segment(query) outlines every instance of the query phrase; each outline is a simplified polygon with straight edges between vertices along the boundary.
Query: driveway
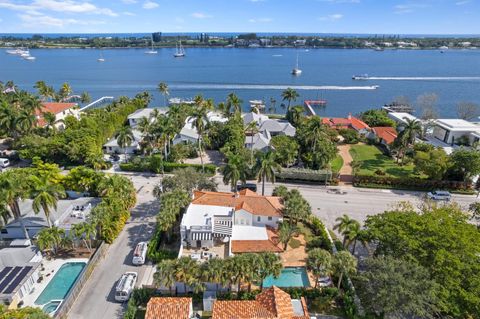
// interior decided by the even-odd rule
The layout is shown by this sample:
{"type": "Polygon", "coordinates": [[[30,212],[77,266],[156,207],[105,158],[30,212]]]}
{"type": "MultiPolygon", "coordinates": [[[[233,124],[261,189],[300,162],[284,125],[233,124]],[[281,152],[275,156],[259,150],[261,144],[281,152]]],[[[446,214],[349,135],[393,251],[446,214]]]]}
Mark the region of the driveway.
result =
{"type": "Polygon", "coordinates": [[[338,147],[339,151],[339,155],[342,157],[343,161],[343,165],[340,170],[339,172],[340,176],[340,184],[343,185],[351,185],[353,181],[353,171],[351,165],[353,159],[349,151],[350,151],[350,146],[349,144],[345,144],[343,145],[339,145],[338,147]]]}
{"type": "Polygon", "coordinates": [[[131,178],[137,190],[137,204],[132,211],[132,216],[123,230],[115,241],[109,248],[104,259],[99,262],[92,275],[89,279],[68,315],[68,318],[77,319],[106,318],[121,318],[127,305],[114,302],[114,288],[117,281],[124,272],[129,271],[134,271],[139,273],[137,286],[151,283],[154,270],[154,265],[145,265],[138,267],[131,264],[132,256],[132,252],[137,243],[141,241],[149,240],[153,233],[155,225],[155,217],[158,211],[158,204],[152,193],[153,187],[160,181],[159,177],[152,177],[136,175],[132,175],[128,177],[131,178]]]}

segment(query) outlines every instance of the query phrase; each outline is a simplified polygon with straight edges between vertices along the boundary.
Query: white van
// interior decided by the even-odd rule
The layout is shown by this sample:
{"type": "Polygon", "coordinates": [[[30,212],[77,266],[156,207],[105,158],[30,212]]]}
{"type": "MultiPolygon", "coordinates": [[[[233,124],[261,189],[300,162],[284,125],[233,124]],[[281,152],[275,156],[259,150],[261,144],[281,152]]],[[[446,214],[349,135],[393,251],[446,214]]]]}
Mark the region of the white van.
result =
{"type": "Polygon", "coordinates": [[[0,167],[5,168],[9,166],[10,164],[9,160],[5,158],[0,158],[0,167]]]}
{"type": "Polygon", "coordinates": [[[137,280],[137,276],[138,276],[136,272],[126,272],[126,273],[122,275],[117,284],[115,294],[115,300],[120,302],[124,302],[128,301],[135,286],[137,280]]]}
{"type": "Polygon", "coordinates": [[[136,247],[133,253],[133,258],[132,263],[135,265],[141,265],[145,264],[148,245],[146,242],[139,242],[136,247]]]}

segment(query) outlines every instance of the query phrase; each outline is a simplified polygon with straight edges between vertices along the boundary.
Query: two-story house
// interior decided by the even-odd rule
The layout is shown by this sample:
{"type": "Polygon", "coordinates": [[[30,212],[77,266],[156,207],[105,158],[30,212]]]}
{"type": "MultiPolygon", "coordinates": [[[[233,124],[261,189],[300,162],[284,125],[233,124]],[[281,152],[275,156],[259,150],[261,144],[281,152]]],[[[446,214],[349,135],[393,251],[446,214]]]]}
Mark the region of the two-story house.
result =
{"type": "Polygon", "coordinates": [[[181,230],[182,246],[188,249],[208,249],[220,245],[228,244],[228,253],[224,257],[237,253],[250,252],[260,252],[265,251],[278,252],[282,251],[276,232],[278,225],[283,219],[281,202],[279,197],[269,196],[261,196],[249,190],[243,190],[238,193],[196,191],[193,198],[182,219],[181,230]]]}

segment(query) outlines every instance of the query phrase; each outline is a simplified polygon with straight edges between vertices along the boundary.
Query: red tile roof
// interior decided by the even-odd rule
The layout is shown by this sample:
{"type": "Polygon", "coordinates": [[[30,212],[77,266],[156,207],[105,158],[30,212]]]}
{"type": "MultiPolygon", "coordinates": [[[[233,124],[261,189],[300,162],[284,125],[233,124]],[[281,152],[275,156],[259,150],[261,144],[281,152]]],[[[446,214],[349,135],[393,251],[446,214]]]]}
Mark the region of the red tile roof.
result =
{"type": "Polygon", "coordinates": [[[322,118],[322,123],[328,125],[332,128],[338,129],[342,129],[351,128],[357,130],[368,129],[369,127],[368,125],[356,117],[350,116],[347,118],[322,118]]]}
{"type": "Polygon", "coordinates": [[[77,104],[75,103],[65,103],[49,102],[45,102],[41,104],[43,105],[41,112],[43,113],[50,112],[56,114],[60,113],[73,107],[77,106],[77,104]]]}
{"type": "Polygon", "coordinates": [[[395,128],[391,127],[373,127],[372,129],[375,135],[380,139],[384,140],[386,142],[385,143],[389,144],[393,143],[396,138],[397,138],[398,134],[395,128]]]}
{"type": "Polygon", "coordinates": [[[191,314],[192,298],[182,297],[154,297],[149,300],[147,307],[147,311],[146,309],[145,319],[189,319],[191,314]]]}
{"type": "Polygon", "coordinates": [[[295,314],[292,304],[290,295],[277,287],[274,286],[265,290],[261,293],[257,295],[255,301],[241,301],[237,300],[231,301],[215,301],[213,308],[212,319],[308,319],[309,317],[307,308],[304,300],[302,297],[301,302],[303,309],[303,315],[295,314]]]}
{"type": "Polygon", "coordinates": [[[220,192],[198,191],[194,191],[194,199],[192,200],[192,204],[218,206],[233,207],[237,210],[243,209],[255,215],[268,216],[274,216],[281,217],[283,216],[282,211],[283,206],[280,202],[280,197],[268,196],[261,196],[249,190],[242,190],[236,196],[234,193],[220,192]]]}

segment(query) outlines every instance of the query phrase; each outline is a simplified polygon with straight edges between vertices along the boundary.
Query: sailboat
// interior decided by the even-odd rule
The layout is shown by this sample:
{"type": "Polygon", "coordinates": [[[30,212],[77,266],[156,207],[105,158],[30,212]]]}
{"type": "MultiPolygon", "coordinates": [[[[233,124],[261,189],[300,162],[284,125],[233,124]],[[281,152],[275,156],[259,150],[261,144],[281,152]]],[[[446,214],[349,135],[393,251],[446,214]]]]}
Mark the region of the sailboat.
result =
{"type": "Polygon", "coordinates": [[[176,54],[175,52],[174,57],[185,57],[185,51],[181,43],[181,42],[180,40],[179,45],[176,45],[176,54]]]}
{"type": "Polygon", "coordinates": [[[296,64],[295,68],[292,69],[291,74],[294,75],[300,75],[302,72],[301,68],[300,70],[299,67],[298,58],[298,54],[297,52],[296,64]]]}
{"type": "Polygon", "coordinates": [[[104,53],[100,52],[100,57],[96,60],[99,62],[105,62],[106,61],[104,57],[103,58],[103,54],[104,53]]]}
{"type": "Polygon", "coordinates": [[[155,49],[154,51],[153,40],[153,36],[151,39],[151,49],[144,52],[146,54],[156,54],[158,53],[155,49]]]}

